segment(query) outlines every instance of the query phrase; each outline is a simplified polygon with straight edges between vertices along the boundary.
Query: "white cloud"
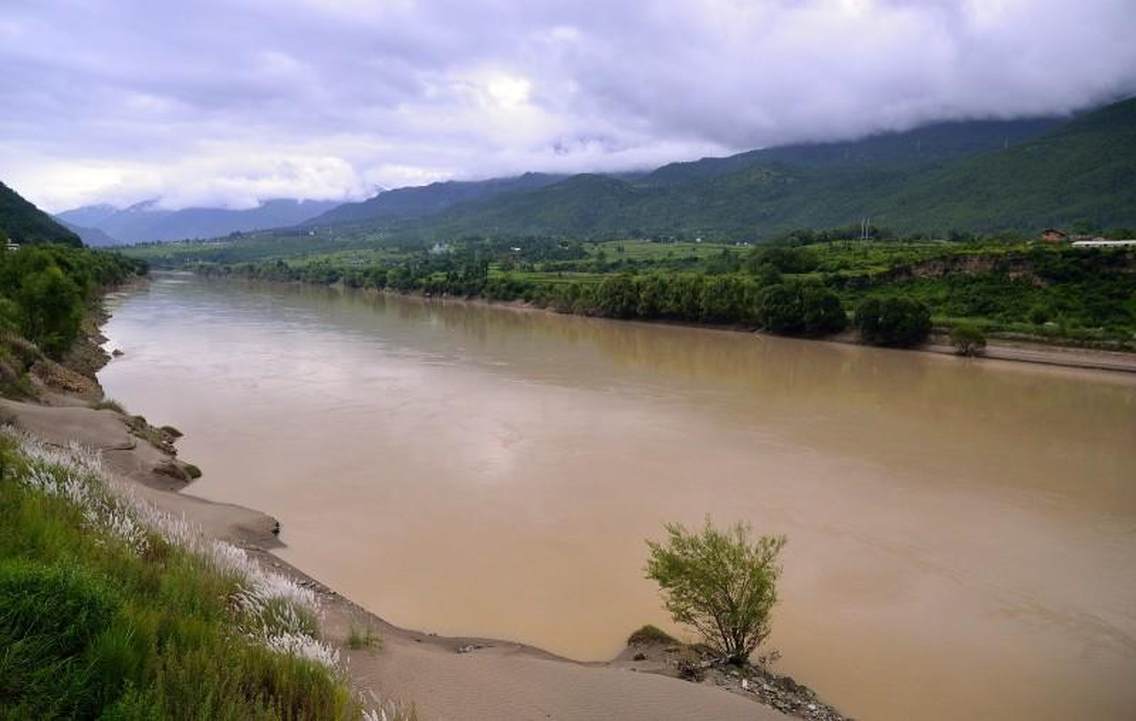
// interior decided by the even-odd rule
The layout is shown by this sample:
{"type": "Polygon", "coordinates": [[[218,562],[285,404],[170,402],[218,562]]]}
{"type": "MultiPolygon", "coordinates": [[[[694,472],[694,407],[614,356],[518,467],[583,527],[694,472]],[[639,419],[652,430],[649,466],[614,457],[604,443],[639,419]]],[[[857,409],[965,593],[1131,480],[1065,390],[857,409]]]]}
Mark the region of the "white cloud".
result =
{"type": "Polygon", "coordinates": [[[538,170],[562,172],[624,169],[784,142],[843,138],[940,119],[1063,113],[1136,92],[1136,8],[1130,0],[704,0],[473,2],[466,0],[207,0],[178,4],[132,1],[80,4],[51,0],[7,0],[0,8],[0,177],[49,210],[102,199],[125,203],[159,195],[167,206],[210,202],[242,207],[265,197],[361,198],[375,187],[538,170]]]}

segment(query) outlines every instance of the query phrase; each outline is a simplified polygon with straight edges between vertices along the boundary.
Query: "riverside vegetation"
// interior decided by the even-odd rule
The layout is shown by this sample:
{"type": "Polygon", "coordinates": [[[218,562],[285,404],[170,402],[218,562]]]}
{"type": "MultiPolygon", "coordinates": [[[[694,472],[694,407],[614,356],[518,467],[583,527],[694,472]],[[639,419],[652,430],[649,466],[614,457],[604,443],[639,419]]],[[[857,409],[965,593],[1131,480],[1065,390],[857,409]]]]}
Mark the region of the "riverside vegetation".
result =
{"type": "MultiPolygon", "coordinates": [[[[478,297],[493,301],[522,301],[561,312],[629,319],[664,320],[759,327],[778,334],[820,337],[843,331],[852,320],[865,342],[894,346],[919,345],[935,327],[947,333],[961,324],[981,335],[1125,350],[1136,349],[1136,251],[1048,246],[1016,234],[985,236],[962,234],[937,239],[919,235],[900,236],[869,227],[870,238],[858,238],[861,228],[841,228],[824,231],[796,230],[757,246],[636,240],[589,242],[543,237],[501,238],[469,237],[429,248],[392,245],[342,248],[333,241],[311,240],[302,254],[293,245],[275,249],[261,240],[135,248],[128,252],[162,267],[191,269],[204,274],[327,284],[438,296],[478,297]]],[[[982,344],[967,344],[970,352],[982,344]]]]}
{"type": "Polygon", "coordinates": [[[27,371],[43,358],[60,360],[76,340],[88,307],[105,287],[119,284],[146,271],[146,263],[115,253],[52,244],[25,246],[16,251],[0,253],[0,393],[9,396],[30,396],[35,392],[28,381],[27,371]]]}
{"type": "MultiPolygon", "coordinates": [[[[1136,349],[1136,251],[1044,246],[1031,242],[1047,225],[1110,238],[1136,238],[1136,205],[1130,180],[1136,167],[1136,99],[1131,98],[1067,119],[946,123],[851,141],[765,148],[727,157],[672,163],[642,174],[557,176],[541,174],[401,188],[337,208],[294,227],[203,241],[141,246],[127,251],[160,267],[192,268],[205,272],[508,301],[520,300],[559,311],[622,318],[744,325],[792,335],[821,336],[843,331],[850,313],[865,299],[878,299],[882,308],[863,340],[891,345],[917,345],[922,321],[908,323],[904,333],[874,332],[875,327],[916,304],[945,335],[961,323],[985,335],[1126,350],[1136,349]]],[[[982,344],[966,343],[959,352],[977,352],[982,344]]]]}
{"type": "MultiPolygon", "coordinates": [[[[664,595],[666,607],[676,622],[693,628],[724,663],[745,664],[770,632],[770,613],[777,600],[776,582],[781,570],[776,560],[787,539],[782,536],[763,536],[751,541],[751,527],[739,523],[725,530],[716,529],[708,518],[701,532],[692,533],[680,524],[668,524],[666,543],[648,541],[649,555],[647,577],[657,581],[664,595]]],[[[645,626],[637,633],[640,638],[668,639],[660,630],[645,626]]]]}
{"type": "Polygon", "coordinates": [[[335,666],[336,653],[318,642],[315,595],[281,577],[265,574],[236,547],[205,539],[183,521],[161,514],[103,476],[98,459],[76,448],[60,451],[9,430],[0,440],[0,647],[0,717],[8,719],[90,718],[95,719],[359,719],[363,713],[335,666]]]}

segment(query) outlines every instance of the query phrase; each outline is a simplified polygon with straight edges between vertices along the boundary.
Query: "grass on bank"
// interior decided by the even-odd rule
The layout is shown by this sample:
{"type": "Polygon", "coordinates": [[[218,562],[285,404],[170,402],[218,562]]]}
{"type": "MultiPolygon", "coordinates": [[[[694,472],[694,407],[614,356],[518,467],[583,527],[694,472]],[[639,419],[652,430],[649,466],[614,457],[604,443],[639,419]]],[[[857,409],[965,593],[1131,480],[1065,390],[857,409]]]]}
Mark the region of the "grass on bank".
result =
{"type": "Polygon", "coordinates": [[[627,645],[631,646],[657,644],[679,644],[678,640],[666,632],[656,626],[651,624],[647,624],[632,633],[627,640],[627,645]]]}
{"type": "Polygon", "coordinates": [[[364,709],[350,691],[336,652],[319,641],[315,595],[285,578],[264,572],[237,547],[203,538],[196,529],[133,498],[128,489],[106,479],[95,456],[74,448],[63,453],[8,429],[0,435],[0,719],[100,719],[106,721],[153,721],[168,719],[240,721],[357,720],[401,717],[364,709]]]}
{"type": "Polygon", "coordinates": [[[126,415],[125,407],[115,399],[106,398],[95,402],[90,405],[91,408],[95,410],[111,410],[121,414],[126,415]]]}
{"type": "Polygon", "coordinates": [[[353,650],[371,649],[377,650],[382,648],[382,639],[370,626],[359,627],[353,624],[350,627],[347,642],[349,648],[353,650]]]}

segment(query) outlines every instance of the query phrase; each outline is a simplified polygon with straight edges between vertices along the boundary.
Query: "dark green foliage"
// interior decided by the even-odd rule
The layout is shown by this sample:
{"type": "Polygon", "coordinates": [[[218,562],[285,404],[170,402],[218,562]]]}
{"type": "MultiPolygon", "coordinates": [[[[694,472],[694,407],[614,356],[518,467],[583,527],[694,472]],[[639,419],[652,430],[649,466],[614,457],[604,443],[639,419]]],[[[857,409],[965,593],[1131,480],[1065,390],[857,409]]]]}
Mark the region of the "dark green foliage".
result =
{"type": "Polygon", "coordinates": [[[833,292],[819,285],[807,284],[802,288],[802,307],[806,335],[817,336],[829,335],[843,331],[848,326],[848,319],[838,296],[833,292]]]}
{"type": "Polygon", "coordinates": [[[758,316],[759,323],[768,331],[776,334],[795,335],[804,332],[804,318],[799,287],[794,285],[778,284],[765,289],[762,295],[758,316]]]}
{"type": "Polygon", "coordinates": [[[747,306],[747,302],[753,297],[746,293],[746,283],[736,276],[728,275],[715,275],[703,281],[701,291],[700,320],[713,323],[729,323],[744,322],[750,319],[753,314],[747,306]]]}
{"type": "Polygon", "coordinates": [[[55,221],[51,217],[23,198],[6,185],[0,182],[0,241],[7,239],[22,245],[53,243],[81,247],[82,243],[78,235],[55,221]]]}
{"type": "Polygon", "coordinates": [[[855,312],[855,321],[863,340],[869,344],[897,347],[913,347],[925,341],[931,329],[931,317],[929,308],[923,302],[902,297],[890,297],[882,300],[875,298],[867,298],[857,305],[855,312]]]}
{"type": "Polygon", "coordinates": [[[119,283],[144,270],[143,262],[114,253],[54,245],[24,247],[15,252],[9,251],[0,253],[0,325],[8,326],[36,344],[50,356],[59,357],[68,349],[76,336],[87,304],[101,287],[119,283]]]}
{"type": "Polygon", "coordinates": [[[639,306],[639,296],[635,281],[630,275],[621,274],[605,278],[599,285],[596,292],[596,307],[600,314],[607,317],[620,318],[630,318],[636,314],[639,306]]]}
{"type": "Polygon", "coordinates": [[[847,325],[847,317],[836,294],[822,286],[803,283],[776,284],[764,290],[758,312],[758,320],[767,331],[782,335],[824,336],[843,331],[847,325]]]}
{"type": "Polygon", "coordinates": [[[54,265],[24,277],[14,299],[21,310],[21,328],[24,336],[36,342],[46,354],[57,357],[70,346],[78,332],[83,313],[83,300],[78,287],[59,267],[54,265]]]}

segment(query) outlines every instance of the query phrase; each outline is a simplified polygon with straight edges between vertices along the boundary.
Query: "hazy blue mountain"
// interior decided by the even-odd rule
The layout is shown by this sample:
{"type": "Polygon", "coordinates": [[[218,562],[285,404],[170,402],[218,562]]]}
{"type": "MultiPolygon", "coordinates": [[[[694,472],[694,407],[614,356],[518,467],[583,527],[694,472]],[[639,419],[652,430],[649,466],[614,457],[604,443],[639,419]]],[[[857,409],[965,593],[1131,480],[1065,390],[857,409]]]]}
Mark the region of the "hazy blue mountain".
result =
{"type": "Polygon", "coordinates": [[[308,225],[327,225],[376,221],[400,220],[428,216],[437,213],[460,203],[486,199],[509,193],[536,189],[561,181],[567,176],[536,173],[527,173],[519,177],[497,178],[480,181],[455,181],[437,182],[424,186],[408,187],[384,191],[364,201],[344,204],[312,219],[308,225]]]}
{"type": "Polygon", "coordinates": [[[82,227],[100,231],[122,243],[177,240],[189,238],[209,238],[227,235],[231,233],[292,226],[306,221],[339,205],[333,201],[277,199],[264,202],[256,208],[237,210],[218,208],[189,208],[178,210],[166,210],[159,208],[155,200],[144,201],[124,209],[117,209],[105,205],[81,207],[58,214],[57,219],[82,227]]]}
{"type": "Polygon", "coordinates": [[[85,206],[56,214],[55,218],[63,222],[86,228],[93,228],[102,221],[119,212],[115,206],[108,204],[98,204],[85,206]]]}
{"type": "Polygon", "coordinates": [[[88,246],[95,247],[105,247],[123,244],[100,229],[81,226],[55,218],[61,224],[79,236],[83,243],[88,246]]]}
{"type": "Polygon", "coordinates": [[[77,246],[82,244],[79,236],[59,223],[0,181],[0,232],[9,239],[20,244],[57,243],[77,246]]]}

